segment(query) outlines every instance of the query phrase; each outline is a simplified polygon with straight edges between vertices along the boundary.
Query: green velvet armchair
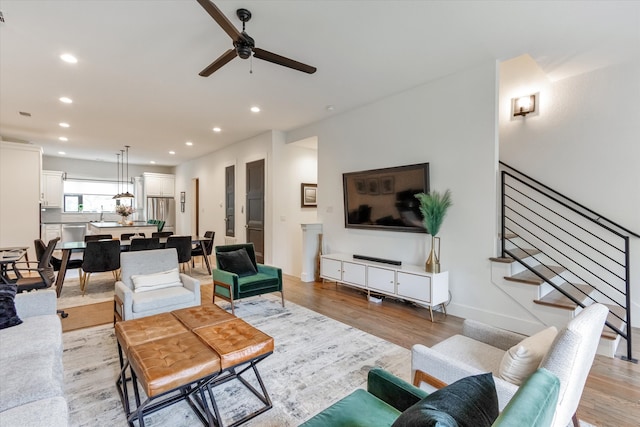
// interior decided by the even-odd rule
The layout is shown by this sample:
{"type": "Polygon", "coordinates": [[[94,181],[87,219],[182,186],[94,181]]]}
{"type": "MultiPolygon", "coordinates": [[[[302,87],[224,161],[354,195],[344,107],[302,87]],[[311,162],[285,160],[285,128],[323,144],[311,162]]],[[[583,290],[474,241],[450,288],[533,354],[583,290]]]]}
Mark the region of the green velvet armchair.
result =
{"type": "MultiPolygon", "coordinates": [[[[411,411],[415,405],[420,405],[421,400],[429,394],[380,368],[372,368],[368,374],[367,390],[359,389],[319,413],[301,425],[301,427],[375,427],[392,426],[405,411],[411,411]]],[[[546,369],[540,368],[525,381],[508,404],[491,425],[493,427],[550,427],[554,414],[560,385],[557,377],[546,369]]],[[[451,424],[444,422],[432,423],[433,419],[425,420],[415,419],[410,425],[458,425],[455,421],[451,424]]],[[[463,417],[477,421],[475,413],[468,413],[463,417]]],[[[481,410],[481,405],[471,402],[468,406],[481,410]]],[[[428,410],[421,413],[428,417],[428,410]]],[[[473,421],[470,425],[480,425],[473,421]]],[[[497,396],[495,404],[497,412],[497,396]]],[[[407,423],[400,423],[403,427],[407,423]]]]}
{"type": "Polygon", "coordinates": [[[282,275],[282,269],[275,267],[256,263],[254,243],[219,246],[215,247],[217,268],[213,272],[213,303],[217,296],[231,303],[232,312],[234,315],[234,301],[243,298],[274,292],[281,292],[282,304],[284,308],[284,299],[282,275]]]}

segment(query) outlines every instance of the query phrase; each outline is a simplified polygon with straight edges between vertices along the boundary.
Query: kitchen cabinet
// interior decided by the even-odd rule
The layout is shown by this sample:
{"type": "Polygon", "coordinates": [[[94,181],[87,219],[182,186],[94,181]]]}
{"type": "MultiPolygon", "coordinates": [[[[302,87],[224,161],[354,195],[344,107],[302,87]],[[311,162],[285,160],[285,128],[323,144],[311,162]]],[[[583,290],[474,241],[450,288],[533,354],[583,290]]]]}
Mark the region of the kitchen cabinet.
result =
{"type": "Polygon", "coordinates": [[[63,172],[59,171],[54,171],[42,170],[41,187],[41,203],[43,207],[54,207],[58,208],[63,206],[63,172]]]}
{"type": "Polygon", "coordinates": [[[35,260],[36,256],[33,250],[33,239],[39,236],[40,226],[40,196],[41,190],[42,148],[28,144],[0,141],[0,197],[2,201],[0,205],[0,247],[21,246],[29,246],[29,259],[35,260]]]}
{"type": "Polygon", "coordinates": [[[167,174],[147,173],[143,173],[144,187],[146,197],[175,197],[175,176],[167,174]]]}
{"type": "Polygon", "coordinates": [[[50,240],[57,238],[61,238],[62,236],[61,228],[61,224],[43,224],[41,230],[42,239],[46,246],[50,240]]]}

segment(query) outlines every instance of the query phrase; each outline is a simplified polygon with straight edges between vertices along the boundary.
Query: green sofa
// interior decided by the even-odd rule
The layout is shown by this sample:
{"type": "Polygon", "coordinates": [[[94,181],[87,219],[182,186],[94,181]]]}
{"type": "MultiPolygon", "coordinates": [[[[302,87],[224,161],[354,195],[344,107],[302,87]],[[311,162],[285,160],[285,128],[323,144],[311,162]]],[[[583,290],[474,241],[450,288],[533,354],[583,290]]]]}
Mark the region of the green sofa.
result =
{"type": "MultiPolygon", "coordinates": [[[[301,426],[308,427],[347,427],[374,427],[391,426],[401,413],[428,395],[428,393],[396,377],[380,368],[372,368],[368,375],[367,390],[359,389],[308,420],[301,426]]],[[[545,369],[539,369],[522,384],[512,399],[492,425],[500,427],[550,427],[553,418],[559,391],[559,380],[555,375],[545,369]]]]}

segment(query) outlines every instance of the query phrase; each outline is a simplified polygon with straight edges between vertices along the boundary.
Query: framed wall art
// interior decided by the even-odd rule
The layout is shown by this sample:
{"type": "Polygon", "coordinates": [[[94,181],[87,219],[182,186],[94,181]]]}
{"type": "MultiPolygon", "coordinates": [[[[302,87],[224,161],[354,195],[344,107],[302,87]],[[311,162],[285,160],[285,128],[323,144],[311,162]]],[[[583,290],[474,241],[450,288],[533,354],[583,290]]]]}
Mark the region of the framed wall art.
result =
{"type": "Polygon", "coordinates": [[[317,207],[317,184],[305,183],[301,183],[301,207],[317,207]]]}

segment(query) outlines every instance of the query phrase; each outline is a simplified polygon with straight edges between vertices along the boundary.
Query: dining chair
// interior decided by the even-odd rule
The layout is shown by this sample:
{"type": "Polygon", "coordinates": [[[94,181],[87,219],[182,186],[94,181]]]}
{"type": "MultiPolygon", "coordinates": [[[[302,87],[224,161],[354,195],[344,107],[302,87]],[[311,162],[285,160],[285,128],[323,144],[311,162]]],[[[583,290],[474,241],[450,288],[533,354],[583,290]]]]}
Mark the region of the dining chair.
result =
{"type": "Polygon", "coordinates": [[[153,237],[149,238],[136,238],[132,239],[129,247],[129,251],[151,250],[156,249],[160,249],[161,247],[158,237],[153,237]]]}
{"type": "Polygon", "coordinates": [[[185,263],[189,268],[190,273],[191,271],[191,264],[190,266],[192,247],[192,241],[191,236],[169,236],[167,240],[165,248],[174,248],[177,250],[178,258],[178,263],[182,266],[183,272],[186,270],[185,263]]]}
{"type": "MultiPolygon", "coordinates": [[[[36,239],[34,242],[35,249],[37,260],[40,261],[45,254],[47,247],[44,242],[40,239],[36,239]]],[[[82,258],[69,258],[67,263],[65,272],[70,269],[78,269],[79,277],[81,274],[82,258]]],[[[62,260],[52,255],[50,261],[55,271],[60,271],[62,260]]]]}
{"type": "Polygon", "coordinates": [[[96,235],[87,235],[84,237],[84,241],[86,242],[100,240],[104,240],[111,239],[113,238],[111,234],[100,234],[96,235]]]}
{"type": "Polygon", "coordinates": [[[152,237],[165,238],[166,238],[173,235],[173,232],[169,231],[165,232],[154,232],[152,233],[152,237]]]}
{"type": "Polygon", "coordinates": [[[205,256],[210,258],[210,256],[213,250],[214,239],[215,235],[215,231],[205,231],[204,237],[208,240],[203,240],[194,247],[191,252],[192,262],[192,267],[194,267],[194,258],[199,256],[203,257],[201,260],[201,267],[205,256]]]}
{"type": "Polygon", "coordinates": [[[20,268],[18,264],[27,264],[27,261],[16,261],[14,270],[16,273],[17,277],[14,283],[17,285],[17,291],[18,293],[47,288],[51,287],[55,281],[56,278],[53,266],[51,264],[51,257],[60,238],[56,238],[49,241],[45,250],[38,262],[38,268],[20,268]],[[21,273],[34,272],[38,272],[38,276],[32,276],[26,277],[21,273]]]}
{"type": "Polygon", "coordinates": [[[145,237],[145,233],[125,233],[120,236],[120,240],[123,241],[127,241],[131,240],[132,237],[137,235],[143,238],[145,237]]]}
{"type": "Polygon", "coordinates": [[[103,240],[101,241],[88,241],[85,248],[82,269],[82,275],[80,281],[81,289],[84,295],[92,273],[103,272],[112,272],[114,276],[115,280],[119,280],[120,258],[120,240],[103,240]]]}

